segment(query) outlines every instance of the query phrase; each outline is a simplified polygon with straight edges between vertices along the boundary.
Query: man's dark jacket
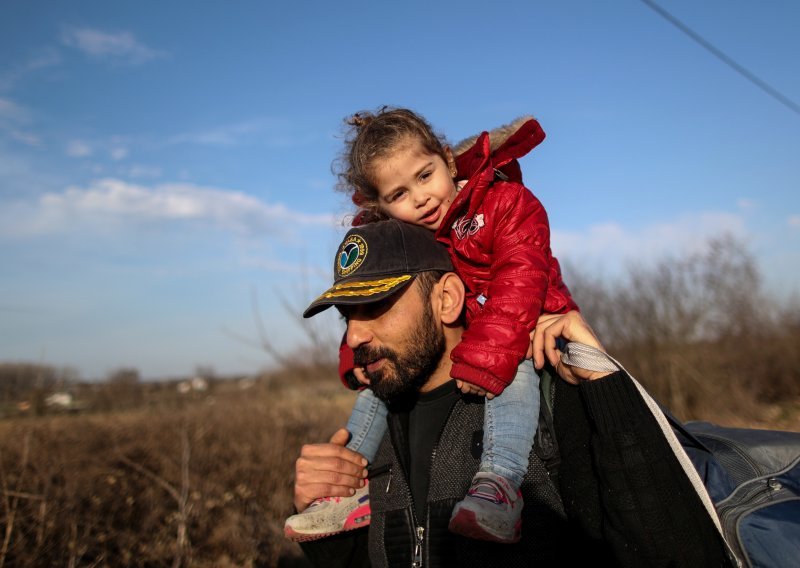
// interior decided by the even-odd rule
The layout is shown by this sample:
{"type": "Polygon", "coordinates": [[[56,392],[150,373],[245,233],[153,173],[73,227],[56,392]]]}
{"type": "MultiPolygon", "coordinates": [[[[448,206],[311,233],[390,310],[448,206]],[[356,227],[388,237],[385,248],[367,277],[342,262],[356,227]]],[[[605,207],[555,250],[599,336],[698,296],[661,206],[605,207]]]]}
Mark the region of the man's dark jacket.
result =
{"type": "MultiPolygon", "coordinates": [[[[401,412],[389,413],[389,432],[375,458],[369,485],[373,520],[368,532],[368,555],[373,567],[413,566],[420,560],[423,567],[454,566],[462,567],[573,566],[585,561],[597,566],[728,566],[724,543],[632,382],[622,371],[608,377],[574,387],[559,380],[554,383],[554,421],[550,423],[546,405],[521,491],[524,498],[522,537],[518,544],[496,544],[465,538],[448,532],[447,526],[453,506],[464,496],[479,465],[483,422],[483,398],[463,397],[455,403],[434,451],[431,466],[426,518],[419,518],[413,507],[407,474],[412,449],[407,444],[407,417],[401,412]],[[556,430],[557,448],[547,434],[556,430]]],[[[365,531],[354,531],[336,538],[307,543],[302,546],[311,560],[319,566],[367,566],[365,531]]]]}

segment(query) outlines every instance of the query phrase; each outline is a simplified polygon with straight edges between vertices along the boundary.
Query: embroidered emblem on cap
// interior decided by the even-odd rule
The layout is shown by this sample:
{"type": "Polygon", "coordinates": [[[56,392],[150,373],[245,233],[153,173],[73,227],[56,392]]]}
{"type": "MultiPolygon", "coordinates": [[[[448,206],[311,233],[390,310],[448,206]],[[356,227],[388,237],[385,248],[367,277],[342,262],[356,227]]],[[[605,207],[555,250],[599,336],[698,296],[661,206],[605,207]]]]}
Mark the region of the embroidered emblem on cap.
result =
{"type": "Polygon", "coordinates": [[[338,255],[338,259],[336,267],[337,272],[340,277],[345,277],[354,272],[363,263],[368,251],[367,243],[361,236],[354,234],[349,237],[343,242],[338,255]]]}

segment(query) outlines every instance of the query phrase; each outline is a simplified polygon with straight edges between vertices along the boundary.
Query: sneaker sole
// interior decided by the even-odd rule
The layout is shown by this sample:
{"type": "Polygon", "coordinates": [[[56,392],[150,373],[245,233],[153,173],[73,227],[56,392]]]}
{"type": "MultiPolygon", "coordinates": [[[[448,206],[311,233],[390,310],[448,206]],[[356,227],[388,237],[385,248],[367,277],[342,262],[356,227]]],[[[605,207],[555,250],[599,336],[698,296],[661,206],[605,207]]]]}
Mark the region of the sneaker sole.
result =
{"type": "Polygon", "coordinates": [[[321,533],[303,533],[297,532],[288,525],[284,525],[284,537],[295,542],[303,542],[317,540],[352,530],[364,527],[370,525],[371,511],[369,504],[360,506],[352,512],[348,516],[341,530],[321,533]]]}
{"type": "Polygon", "coordinates": [[[461,508],[451,519],[448,527],[451,532],[470,538],[480,540],[500,543],[505,544],[513,544],[520,540],[521,533],[518,529],[516,534],[510,538],[495,534],[488,531],[481,527],[478,523],[475,513],[461,508]]]}

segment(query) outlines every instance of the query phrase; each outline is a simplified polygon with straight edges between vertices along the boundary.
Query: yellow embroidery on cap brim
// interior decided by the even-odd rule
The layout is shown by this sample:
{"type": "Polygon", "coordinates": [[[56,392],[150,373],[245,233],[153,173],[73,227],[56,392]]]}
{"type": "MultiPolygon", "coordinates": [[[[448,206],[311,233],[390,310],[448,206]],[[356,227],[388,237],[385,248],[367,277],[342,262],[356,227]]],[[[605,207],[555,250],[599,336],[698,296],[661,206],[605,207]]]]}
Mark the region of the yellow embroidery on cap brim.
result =
{"type": "Polygon", "coordinates": [[[365,296],[369,296],[390,290],[400,284],[412,278],[411,274],[397,277],[389,278],[374,281],[354,282],[343,283],[335,286],[330,290],[319,297],[316,301],[327,299],[342,297],[365,296]]]}

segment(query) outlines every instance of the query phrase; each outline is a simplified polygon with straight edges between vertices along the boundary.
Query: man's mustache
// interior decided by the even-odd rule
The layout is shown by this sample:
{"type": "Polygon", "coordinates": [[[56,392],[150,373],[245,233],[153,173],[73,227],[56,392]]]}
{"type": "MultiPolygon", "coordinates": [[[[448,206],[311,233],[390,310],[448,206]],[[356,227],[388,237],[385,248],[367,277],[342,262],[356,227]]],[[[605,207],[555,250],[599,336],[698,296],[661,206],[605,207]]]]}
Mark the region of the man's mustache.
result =
{"type": "Polygon", "coordinates": [[[398,357],[394,351],[386,347],[372,347],[364,345],[354,349],[354,366],[363,367],[379,359],[384,358],[396,362],[398,357]]]}

